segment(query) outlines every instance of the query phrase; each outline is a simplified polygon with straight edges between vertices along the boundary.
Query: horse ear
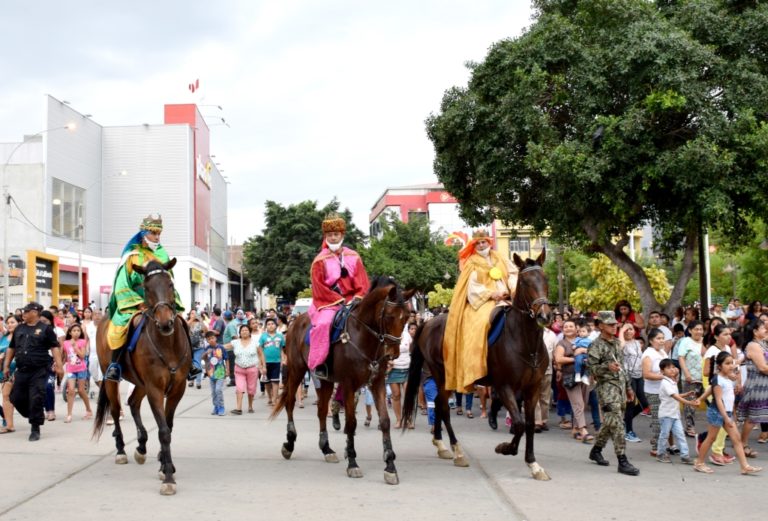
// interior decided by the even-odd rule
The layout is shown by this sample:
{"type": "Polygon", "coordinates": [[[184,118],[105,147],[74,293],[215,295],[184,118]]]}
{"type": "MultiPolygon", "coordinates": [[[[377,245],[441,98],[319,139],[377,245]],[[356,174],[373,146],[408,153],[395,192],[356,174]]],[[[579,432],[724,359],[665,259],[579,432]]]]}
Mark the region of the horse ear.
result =
{"type": "Polygon", "coordinates": [[[137,264],[132,264],[132,270],[142,275],[146,275],[146,271],[143,266],[141,266],[137,264]]]}
{"type": "Polygon", "coordinates": [[[544,263],[546,258],[546,248],[545,246],[542,250],[541,254],[537,257],[536,262],[538,264],[542,267],[544,263]]]}
{"type": "Polygon", "coordinates": [[[521,257],[516,253],[514,253],[513,256],[513,261],[516,266],[520,269],[522,270],[525,266],[525,264],[521,257]]]}
{"type": "Polygon", "coordinates": [[[177,262],[177,260],[175,257],[168,262],[163,265],[163,268],[167,271],[169,271],[173,269],[177,262]]]}
{"type": "Polygon", "coordinates": [[[408,289],[403,292],[403,299],[407,301],[411,299],[416,292],[416,289],[408,289]]]}

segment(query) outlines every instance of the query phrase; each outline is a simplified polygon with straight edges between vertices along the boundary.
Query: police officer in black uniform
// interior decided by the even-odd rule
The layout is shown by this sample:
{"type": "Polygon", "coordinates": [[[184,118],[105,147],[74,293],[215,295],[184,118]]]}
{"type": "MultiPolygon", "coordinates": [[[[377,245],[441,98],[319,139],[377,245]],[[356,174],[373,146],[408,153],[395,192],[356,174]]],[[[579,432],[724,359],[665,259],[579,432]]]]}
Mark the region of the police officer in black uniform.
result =
{"type": "Polygon", "coordinates": [[[63,376],[61,352],[56,335],[51,325],[40,321],[40,313],[44,308],[36,302],[31,302],[23,308],[23,322],[15,330],[5,358],[3,375],[7,375],[11,361],[15,358],[17,367],[13,389],[10,396],[10,400],[22,416],[26,417],[31,425],[30,441],[37,441],[40,437],[40,427],[44,421],[44,404],[48,371],[51,365],[51,352],[55,365],[55,371],[59,376],[63,376]]]}

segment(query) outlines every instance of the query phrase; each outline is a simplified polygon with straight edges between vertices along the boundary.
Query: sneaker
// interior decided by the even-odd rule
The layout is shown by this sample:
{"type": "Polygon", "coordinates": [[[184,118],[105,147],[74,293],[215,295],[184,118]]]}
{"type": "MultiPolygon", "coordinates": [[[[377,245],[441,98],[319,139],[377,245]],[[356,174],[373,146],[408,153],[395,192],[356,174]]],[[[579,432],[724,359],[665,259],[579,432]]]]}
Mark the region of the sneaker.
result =
{"type": "Polygon", "coordinates": [[[661,454],[656,457],[656,461],[663,463],[670,463],[672,462],[668,454],[661,454]]]}
{"type": "Polygon", "coordinates": [[[682,462],[681,463],[689,465],[694,465],[695,462],[694,459],[689,456],[681,456],[680,461],[682,462]]]}
{"type": "Polygon", "coordinates": [[[574,379],[575,382],[578,383],[582,383],[582,375],[578,373],[576,373],[574,379]]]}
{"type": "Polygon", "coordinates": [[[218,408],[217,416],[224,416],[226,415],[226,411],[224,406],[222,406],[218,408]]]}
{"type": "Polygon", "coordinates": [[[218,407],[214,407],[211,413],[211,415],[217,415],[218,413],[218,407]]]}
{"type": "Polygon", "coordinates": [[[588,386],[592,383],[591,382],[588,376],[587,377],[586,375],[582,377],[581,382],[583,384],[587,386],[588,386]]]}
{"type": "Polygon", "coordinates": [[[709,458],[708,458],[710,463],[717,466],[723,466],[727,464],[725,460],[722,455],[714,454],[710,454],[709,458]]]}
{"type": "Polygon", "coordinates": [[[632,431],[630,431],[626,433],[625,437],[625,441],[633,443],[639,443],[643,441],[632,431]]]}
{"type": "Polygon", "coordinates": [[[736,457],[725,452],[724,451],[722,455],[726,464],[732,464],[736,459],[736,457]]]}
{"type": "Polygon", "coordinates": [[[675,445],[673,445],[668,448],[667,449],[667,453],[670,454],[675,454],[675,455],[680,453],[680,449],[675,445]]]}
{"type": "Polygon", "coordinates": [[[640,415],[643,416],[649,417],[651,415],[650,412],[650,408],[648,407],[641,411],[640,415]]]}

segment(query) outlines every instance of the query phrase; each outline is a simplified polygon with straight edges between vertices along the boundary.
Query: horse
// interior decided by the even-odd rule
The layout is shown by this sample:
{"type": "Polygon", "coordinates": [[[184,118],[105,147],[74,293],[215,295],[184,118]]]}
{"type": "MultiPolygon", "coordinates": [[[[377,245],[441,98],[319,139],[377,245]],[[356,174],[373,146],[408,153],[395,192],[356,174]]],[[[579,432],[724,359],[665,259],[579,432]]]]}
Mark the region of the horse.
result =
{"type": "MultiPolygon", "coordinates": [[[[388,362],[399,355],[399,345],[409,314],[407,303],[414,291],[402,291],[395,281],[388,277],[378,277],[362,300],[353,307],[345,323],[339,340],[331,345],[332,354],[327,363],[332,367],[331,378],[340,385],[343,391],[345,412],[344,432],[347,436],[345,454],[347,461],[347,475],[351,478],[360,478],[364,475],[357,463],[354,439],[357,422],[355,415],[355,392],[364,385],[368,385],[373,394],[382,433],[383,453],[386,464],[384,474],[385,482],[394,485],[400,482],[394,462],[396,456],[392,447],[389,415],[387,410],[384,377],[388,362]]],[[[311,325],[308,314],[303,314],[293,321],[287,332],[286,339],[287,367],[284,391],[275,403],[270,419],[274,419],[284,407],[287,413],[287,440],[282,446],[281,453],[286,460],[291,458],[297,437],[293,414],[296,398],[296,391],[308,369],[307,363],[309,347],[304,340],[311,325]]],[[[330,448],[326,423],[329,399],[333,391],[333,382],[322,380],[318,390],[317,414],[320,426],[319,447],[327,463],[338,463],[339,459],[334,451],[330,448]]]]}
{"type": "MultiPolygon", "coordinates": [[[[487,358],[488,375],[479,382],[493,387],[512,416],[513,424],[509,432],[514,435],[512,441],[499,444],[494,451],[504,455],[516,455],[521,437],[526,434],[525,460],[536,480],[550,480],[549,474],[536,462],[534,451],[534,415],[541,383],[550,359],[543,341],[543,327],[549,324],[552,312],[548,302],[548,281],[542,267],[547,254],[544,250],[536,260],[523,260],[515,253],[512,259],[520,271],[512,305],[497,309],[491,317],[496,318],[496,313],[505,313],[505,324],[498,339],[488,347],[487,358]],[[525,419],[518,407],[518,398],[524,402],[525,419]]],[[[417,330],[411,349],[411,362],[404,401],[403,424],[414,416],[422,369],[425,363],[440,390],[435,403],[435,420],[433,442],[441,459],[453,459],[456,466],[465,467],[469,464],[451,426],[448,402],[449,391],[445,390],[445,369],[443,359],[443,340],[448,314],[443,314],[426,322],[417,330]],[[441,422],[445,425],[453,451],[453,456],[442,441],[441,422]]]]}
{"type": "MultiPolygon", "coordinates": [[[[138,432],[138,446],[133,455],[138,464],[145,464],[148,435],[140,415],[141,402],[146,395],[159,430],[158,435],[161,447],[158,457],[160,464],[159,478],[163,481],[160,492],[163,496],[176,494],[175,467],[172,462],[170,445],[175,411],[186,390],[186,378],[192,362],[190,341],[186,323],[176,312],[175,295],[172,277],[169,272],[177,262],[175,258],[166,263],[151,261],[144,267],[133,264],[132,269],[144,276],[145,309],[141,312],[145,322],[134,352],[123,354],[122,377],[136,386],[127,401],[138,432]]],[[[114,422],[114,435],[117,451],[115,464],[126,464],[128,460],[124,449],[125,445],[120,424],[120,406],[118,382],[104,380],[100,389],[96,414],[94,422],[93,437],[98,438],[102,434],[108,407],[114,422]]],[[[108,320],[103,320],[97,328],[97,350],[101,368],[105,373],[111,358],[111,352],[107,343],[107,332],[108,320]]]]}

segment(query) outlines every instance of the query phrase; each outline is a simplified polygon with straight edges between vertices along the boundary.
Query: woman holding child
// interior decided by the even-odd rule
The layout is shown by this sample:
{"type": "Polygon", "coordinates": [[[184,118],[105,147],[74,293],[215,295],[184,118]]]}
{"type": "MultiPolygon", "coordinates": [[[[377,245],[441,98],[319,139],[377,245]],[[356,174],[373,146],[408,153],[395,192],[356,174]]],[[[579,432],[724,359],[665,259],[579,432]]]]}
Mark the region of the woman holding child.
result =
{"type": "Polygon", "coordinates": [[[563,337],[555,348],[555,363],[558,368],[558,372],[571,404],[573,411],[573,419],[572,434],[574,438],[585,443],[591,443],[595,438],[587,431],[584,411],[589,392],[589,386],[575,380],[574,361],[575,363],[574,346],[578,335],[575,320],[569,319],[562,323],[563,337]]]}

